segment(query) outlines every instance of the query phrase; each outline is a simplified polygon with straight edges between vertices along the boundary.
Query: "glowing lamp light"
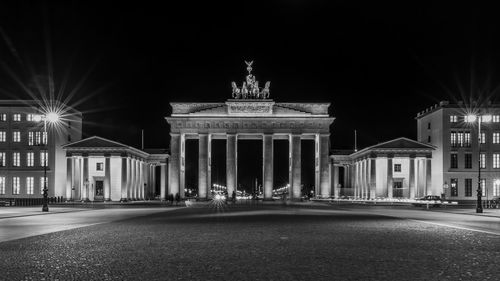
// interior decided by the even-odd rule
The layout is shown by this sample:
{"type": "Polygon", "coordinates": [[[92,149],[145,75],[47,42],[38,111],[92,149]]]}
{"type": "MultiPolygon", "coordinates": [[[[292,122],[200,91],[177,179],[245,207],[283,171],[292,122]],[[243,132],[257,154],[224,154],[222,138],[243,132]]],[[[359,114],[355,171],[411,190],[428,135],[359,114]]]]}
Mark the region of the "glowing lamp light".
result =
{"type": "Polygon", "coordinates": [[[466,119],[463,121],[470,123],[472,123],[476,121],[477,117],[477,116],[473,114],[469,114],[467,115],[466,115],[464,119],[466,119]]]}
{"type": "Polygon", "coordinates": [[[53,112],[50,112],[46,114],[46,120],[51,123],[56,123],[59,119],[59,115],[57,113],[53,112]]]}

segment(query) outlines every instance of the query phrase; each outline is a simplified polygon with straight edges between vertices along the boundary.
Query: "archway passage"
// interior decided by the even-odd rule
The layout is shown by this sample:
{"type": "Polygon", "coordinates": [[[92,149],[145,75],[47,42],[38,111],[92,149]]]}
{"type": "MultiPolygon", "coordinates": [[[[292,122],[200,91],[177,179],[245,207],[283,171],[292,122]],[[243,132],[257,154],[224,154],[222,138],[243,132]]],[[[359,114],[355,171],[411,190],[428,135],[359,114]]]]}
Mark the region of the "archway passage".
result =
{"type": "Polygon", "coordinates": [[[315,140],[301,140],[301,159],[302,163],[301,168],[301,192],[302,196],[312,197],[317,195],[316,179],[315,162],[315,140]]]}
{"type": "MultiPolygon", "coordinates": [[[[219,192],[227,193],[226,172],[226,140],[220,139],[213,139],[211,142],[212,145],[211,150],[211,186],[209,189],[219,192]]],[[[232,194],[227,194],[230,196],[232,194]]]]}
{"type": "Polygon", "coordinates": [[[185,174],[185,185],[184,196],[189,198],[190,197],[196,197],[198,193],[199,184],[198,180],[199,170],[198,162],[199,156],[199,141],[195,139],[187,139],[185,142],[186,149],[185,164],[186,173],[185,174]]]}
{"type": "Polygon", "coordinates": [[[289,192],[289,144],[289,140],[274,140],[273,171],[273,198],[283,198],[283,196],[289,192]]]}
{"type": "Polygon", "coordinates": [[[243,192],[250,195],[261,197],[263,192],[262,181],[262,165],[263,161],[262,146],[262,140],[238,140],[237,177],[237,182],[238,184],[237,189],[239,192],[243,192]]]}

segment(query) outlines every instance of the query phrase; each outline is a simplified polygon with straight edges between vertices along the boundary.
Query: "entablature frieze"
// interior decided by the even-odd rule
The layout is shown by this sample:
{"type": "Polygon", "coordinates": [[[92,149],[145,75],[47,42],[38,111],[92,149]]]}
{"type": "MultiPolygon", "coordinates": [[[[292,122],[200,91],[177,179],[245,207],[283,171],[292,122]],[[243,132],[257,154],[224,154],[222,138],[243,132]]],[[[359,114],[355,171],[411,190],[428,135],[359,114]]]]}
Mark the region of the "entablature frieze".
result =
{"type": "Polygon", "coordinates": [[[178,119],[170,118],[169,123],[171,127],[171,132],[176,133],[218,133],[225,132],[229,133],[250,132],[272,133],[281,132],[295,133],[299,134],[304,132],[329,133],[329,127],[335,118],[317,118],[305,120],[298,120],[294,118],[279,120],[281,119],[267,120],[200,120],[178,119]]]}

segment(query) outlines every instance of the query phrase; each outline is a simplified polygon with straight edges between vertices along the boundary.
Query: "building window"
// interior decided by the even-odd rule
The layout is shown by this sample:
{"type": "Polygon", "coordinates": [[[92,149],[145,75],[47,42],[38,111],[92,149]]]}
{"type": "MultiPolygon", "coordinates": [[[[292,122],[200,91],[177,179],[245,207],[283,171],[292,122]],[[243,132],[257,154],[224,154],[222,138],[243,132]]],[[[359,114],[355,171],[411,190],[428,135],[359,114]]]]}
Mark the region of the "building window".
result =
{"type": "Polygon", "coordinates": [[[41,143],[41,132],[35,132],[35,145],[40,145],[41,143]]]}
{"type": "Polygon", "coordinates": [[[431,129],[431,123],[429,121],[427,128],[427,129],[431,129]]]}
{"type": "Polygon", "coordinates": [[[15,114],[13,114],[13,121],[17,122],[21,121],[21,114],[17,113],[15,114]]]}
{"type": "Polygon", "coordinates": [[[465,154],[464,155],[464,159],[465,163],[464,168],[467,169],[472,169],[472,155],[471,153],[467,153],[465,154]]]}
{"type": "Polygon", "coordinates": [[[401,172],[401,164],[394,164],[394,172],[401,172]]]}
{"type": "Polygon", "coordinates": [[[500,121],[500,115],[493,115],[492,118],[492,122],[499,123],[500,121]]]}
{"type": "Polygon", "coordinates": [[[13,134],[13,142],[20,142],[21,140],[21,135],[20,131],[14,131],[13,134]]]}
{"type": "Polygon", "coordinates": [[[1,113],[0,116],[0,121],[4,122],[7,121],[7,114],[3,113],[1,113]]]}
{"type": "Polygon", "coordinates": [[[18,177],[13,177],[12,180],[12,194],[18,195],[19,193],[20,195],[20,178],[18,177]]]}
{"type": "Polygon", "coordinates": [[[6,165],[6,159],[5,154],[6,156],[5,152],[0,152],[0,167],[5,167],[6,165]]]}
{"type": "Polygon", "coordinates": [[[486,135],[483,131],[480,136],[480,142],[481,144],[485,144],[486,142],[486,135]]]}
{"type": "Polygon", "coordinates": [[[453,178],[451,179],[450,180],[450,195],[454,197],[458,196],[458,179],[454,178],[453,178]]]}
{"type": "Polygon", "coordinates": [[[42,132],[42,144],[46,145],[47,143],[47,132],[42,132]]]}
{"type": "Polygon", "coordinates": [[[34,144],[34,132],[28,132],[28,144],[29,146],[33,146],[34,144]]]}
{"type": "Polygon", "coordinates": [[[481,169],[485,169],[486,167],[486,155],[483,153],[481,153],[480,156],[480,167],[481,169]]]}
{"type": "Polygon", "coordinates": [[[483,197],[486,196],[486,179],[482,179],[480,180],[480,184],[481,192],[483,197]]]}
{"type": "Polygon", "coordinates": [[[493,156],[493,168],[498,169],[500,168],[500,153],[494,153],[493,156]]]}
{"type": "Polygon", "coordinates": [[[5,177],[3,176],[1,177],[0,178],[0,194],[3,195],[4,195],[6,191],[5,190],[5,177]]]}
{"type": "Polygon", "coordinates": [[[5,142],[6,140],[6,132],[4,131],[0,131],[0,142],[5,142]]]}
{"type": "Polygon", "coordinates": [[[43,190],[45,186],[46,183],[48,187],[48,181],[47,177],[41,177],[40,180],[40,186],[41,194],[43,194],[43,190]]]}
{"type": "Polygon", "coordinates": [[[429,144],[431,141],[431,136],[429,134],[427,141],[429,144]]]}
{"type": "Polygon", "coordinates": [[[72,140],[71,135],[68,135],[68,139],[67,137],[68,142],[71,142],[72,140]]]}
{"type": "Polygon", "coordinates": [[[452,153],[451,155],[450,153],[450,168],[453,169],[457,169],[458,167],[458,155],[456,153],[452,153]]]}
{"type": "Polygon", "coordinates": [[[458,132],[457,135],[457,146],[462,147],[464,146],[464,133],[462,132],[458,132]]]}
{"type": "Polygon", "coordinates": [[[18,167],[20,166],[20,153],[18,152],[13,152],[13,165],[11,166],[18,167]]]}
{"type": "Polygon", "coordinates": [[[100,163],[96,163],[96,170],[99,171],[103,171],[103,168],[104,166],[102,162],[98,162],[100,163]]]}
{"type": "Polygon", "coordinates": [[[456,115],[450,115],[450,121],[451,123],[455,123],[458,122],[458,116],[456,115]]]}
{"type": "MultiPolygon", "coordinates": [[[[500,179],[494,179],[493,186],[493,196],[500,196],[500,179]]],[[[1,189],[1,185],[0,187],[1,189]]]]}
{"type": "Polygon", "coordinates": [[[466,178],[465,181],[465,196],[467,197],[471,197],[472,195],[472,179],[470,178],[466,178]]]}
{"type": "Polygon", "coordinates": [[[34,154],[33,152],[29,152],[28,151],[26,160],[27,162],[27,167],[33,167],[34,165],[34,154]]]}
{"type": "Polygon", "coordinates": [[[47,167],[48,165],[48,156],[47,152],[40,152],[40,166],[44,167],[46,164],[47,161],[47,167]]]}
{"type": "Polygon", "coordinates": [[[457,133],[453,131],[450,134],[450,143],[452,147],[456,147],[457,145],[457,133]]]}
{"type": "Polygon", "coordinates": [[[493,138],[492,142],[495,144],[499,144],[500,142],[500,132],[494,132],[493,134],[493,138]]]}
{"type": "Polygon", "coordinates": [[[464,146],[467,147],[471,147],[471,136],[470,132],[464,132],[464,146]]]}
{"type": "Polygon", "coordinates": [[[34,117],[33,119],[33,114],[27,114],[26,119],[28,121],[33,121],[34,117]]]}
{"type": "Polygon", "coordinates": [[[27,194],[34,194],[34,178],[32,177],[27,177],[26,180],[27,194]]]}

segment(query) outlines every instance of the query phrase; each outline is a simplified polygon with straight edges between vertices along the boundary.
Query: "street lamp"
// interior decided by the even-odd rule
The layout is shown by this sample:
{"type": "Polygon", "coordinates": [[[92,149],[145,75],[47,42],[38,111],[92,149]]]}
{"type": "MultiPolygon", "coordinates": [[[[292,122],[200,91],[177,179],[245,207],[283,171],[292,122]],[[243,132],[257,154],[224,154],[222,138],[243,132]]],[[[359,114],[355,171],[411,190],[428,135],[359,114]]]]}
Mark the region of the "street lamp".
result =
{"type": "Polygon", "coordinates": [[[492,118],[492,115],[479,115],[469,114],[465,116],[465,122],[472,123],[476,121],[477,119],[478,123],[478,183],[477,194],[476,213],[483,213],[482,202],[481,195],[482,197],[481,176],[481,140],[482,142],[481,133],[481,123],[483,122],[487,123],[491,122],[492,118]]]}
{"type": "Polygon", "coordinates": [[[48,198],[47,175],[47,169],[48,147],[48,143],[47,124],[48,121],[51,124],[55,124],[59,121],[60,117],[58,113],[54,112],[48,112],[43,115],[36,115],[34,120],[38,122],[43,121],[44,123],[44,129],[42,139],[45,143],[44,166],[44,182],[43,197],[43,201],[42,212],[49,212],[48,203],[48,198]]]}

